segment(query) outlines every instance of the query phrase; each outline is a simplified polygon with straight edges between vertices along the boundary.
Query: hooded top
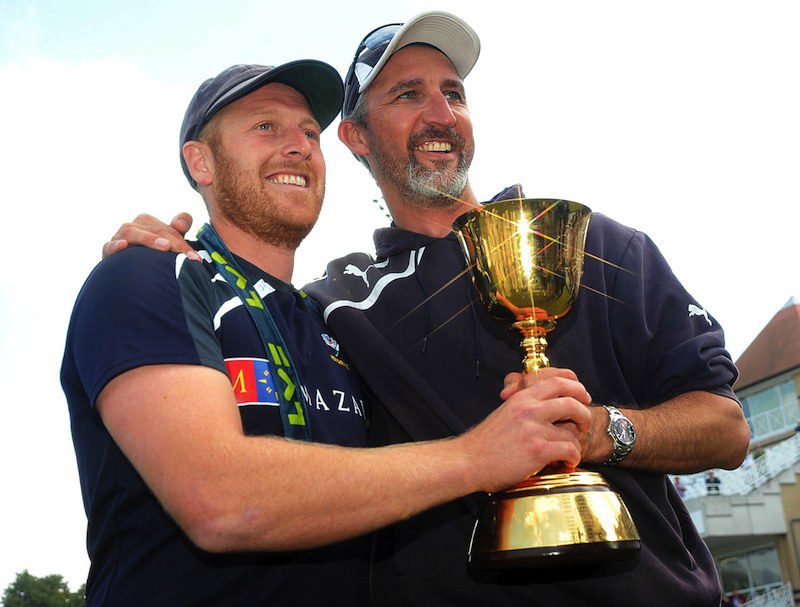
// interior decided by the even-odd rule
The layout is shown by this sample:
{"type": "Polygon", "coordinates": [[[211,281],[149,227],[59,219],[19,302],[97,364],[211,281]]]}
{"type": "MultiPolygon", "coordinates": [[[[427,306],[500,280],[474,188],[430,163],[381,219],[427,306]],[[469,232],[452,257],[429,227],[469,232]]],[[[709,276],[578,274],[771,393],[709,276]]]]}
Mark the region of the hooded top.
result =
{"type": "MultiPolygon", "coordinates": [[[[499,396],[506,373],[521,370],[520,333],[490,316],[479,303],[455,234],[439,239],[392,227],[375,231],[376,259],[360,252],[329,263],[326,275],[304,289],[321,303],[327,323],[347,349],[373,394],[372,443],[377,445],[442,438],[460,434],[483,419],[501,403],[499,396]]],[[[477,494],[440,506],[377,533],[373,555],[372,593],[376,605],[616,605],[711,605],[719,603],[720,590],[715,566],[682,501],[665,475],[629,469],[583,466],[600,472],[622,496],[641,534],[642,552],[630,561],[555,572],[511,584],[475,581],[466,572],[466,556],[474,520],[485,497],[477,494]]],[[[736,399],[730,387],[738,374],[725,348],[722,328],[711,316],[689,315],[689,306],[699,306],[678,281],[649,237],[595,212],[589,224],[582,286],[574,306],[549,335],[547,354],[553,367],[572,368],[597,403],[647,408],[689,391],[704,390],[736,399]]],[[[515,186],[494,199],[516,198],[515,186]]]]}

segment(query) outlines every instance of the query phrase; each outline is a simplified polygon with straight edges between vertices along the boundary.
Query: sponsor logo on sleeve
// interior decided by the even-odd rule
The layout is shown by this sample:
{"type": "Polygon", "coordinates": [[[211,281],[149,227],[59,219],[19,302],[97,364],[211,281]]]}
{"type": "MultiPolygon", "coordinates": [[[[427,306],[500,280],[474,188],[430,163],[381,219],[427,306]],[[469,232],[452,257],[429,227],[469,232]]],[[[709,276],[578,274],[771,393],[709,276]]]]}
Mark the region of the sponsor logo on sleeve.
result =
{"type": "Polygon", "coordinates": [[[698,306],[693,304],[688,304],[688,316],[690,317],[697,316],[703,316],[710,327],[712,323],[706,310],[698,306]]]}
{"type": "Polygon", "coordinates": [[[228,372],[236,400],[239,406],[248,405],[257,405],[278,406],[278,398],[275,391],[274,381],[269,371],[269,366],[266,359],[254,358],[233,358],[224,360],[228,372]]]}

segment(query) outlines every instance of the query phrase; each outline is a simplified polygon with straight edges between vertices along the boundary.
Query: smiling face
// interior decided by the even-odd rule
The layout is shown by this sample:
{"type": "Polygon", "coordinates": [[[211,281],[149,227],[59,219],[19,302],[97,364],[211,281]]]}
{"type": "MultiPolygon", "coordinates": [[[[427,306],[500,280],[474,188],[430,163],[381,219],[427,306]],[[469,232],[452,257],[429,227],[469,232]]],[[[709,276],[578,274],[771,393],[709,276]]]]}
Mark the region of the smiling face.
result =
{"type": "Polygon", "coordinates": [[[474,152],[472,128],[462,83],[449,59],[441,52],[429,46],[413,45],[397,51],[365,92],[366,123],[358,126],[368,150],[366,154],[374,175],[387,200],[396,196],[405,202],[428,208],[448,207],[456,203],[451,197],[461,197],[467,185],[468,171],[474,152]]]}
{"type": "Polygon", "coordinates": [[[302,94],[287,85],[274,83],[267,85],[232,103],[219,112],[206,127],[206,141],[211,157],[209,179],[197,181],[206,187],[206,196],[213,222],[216,216],[270,244],[284,248],[295,249],[316,223],[324,196],[325,166],[319,143],[320,128],[302,94]]]}

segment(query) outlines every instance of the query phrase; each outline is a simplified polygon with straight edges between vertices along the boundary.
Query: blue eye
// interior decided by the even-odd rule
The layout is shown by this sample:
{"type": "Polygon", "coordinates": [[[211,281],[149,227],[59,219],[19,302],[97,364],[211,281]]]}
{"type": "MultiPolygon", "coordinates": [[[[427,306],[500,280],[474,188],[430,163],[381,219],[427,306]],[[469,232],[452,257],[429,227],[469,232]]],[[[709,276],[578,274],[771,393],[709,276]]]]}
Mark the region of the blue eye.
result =
{"type": "Polygon", "coordinates": [[[264,131],[268,131],[272,130],[272,124],[270,123],[262,123],[257,126],[257,129],[260,130],[264,131]]]}

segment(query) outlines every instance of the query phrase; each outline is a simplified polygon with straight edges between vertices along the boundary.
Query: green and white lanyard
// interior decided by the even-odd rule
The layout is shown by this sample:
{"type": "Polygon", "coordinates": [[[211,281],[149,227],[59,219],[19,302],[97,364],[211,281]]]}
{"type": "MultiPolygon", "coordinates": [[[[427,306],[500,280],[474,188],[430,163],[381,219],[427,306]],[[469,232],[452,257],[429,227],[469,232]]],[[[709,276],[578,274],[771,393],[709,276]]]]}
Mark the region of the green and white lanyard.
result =
{"type": "MultiPolygon", "coordinates": [[[[268,369],[273,381],[278,398],[285,437],[293,439],[311,441],[310,429],[306,406],[300,390],[301,383],[289,351],[274,321],[269,301],[262,300],[222,240],[210,224],[205,224],[196,235],[205,248],[220,274],[237,294],[253,320],[269,355],[268,369]]],[[[305,303],[308,297],[302,297],[305,303]]]]}

